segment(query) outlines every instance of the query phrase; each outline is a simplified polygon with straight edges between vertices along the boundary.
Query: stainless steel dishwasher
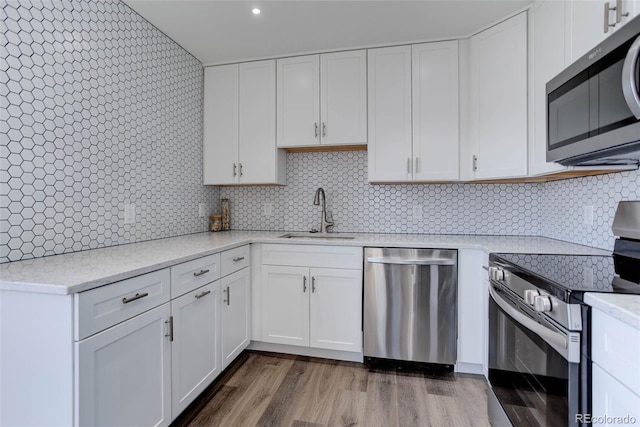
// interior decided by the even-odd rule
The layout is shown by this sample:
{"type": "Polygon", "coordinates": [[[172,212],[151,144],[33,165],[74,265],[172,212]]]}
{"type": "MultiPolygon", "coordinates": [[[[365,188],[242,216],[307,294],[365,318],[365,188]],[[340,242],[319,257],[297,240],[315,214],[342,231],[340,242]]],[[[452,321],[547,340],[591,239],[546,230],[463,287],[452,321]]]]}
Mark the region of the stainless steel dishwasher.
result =
{"type": "Polygon", "coordinates": [[[456,362],[457,339],[457,250],[386,248],[365,248],[364,291],[364,357],[452,365],[456,362]]]}

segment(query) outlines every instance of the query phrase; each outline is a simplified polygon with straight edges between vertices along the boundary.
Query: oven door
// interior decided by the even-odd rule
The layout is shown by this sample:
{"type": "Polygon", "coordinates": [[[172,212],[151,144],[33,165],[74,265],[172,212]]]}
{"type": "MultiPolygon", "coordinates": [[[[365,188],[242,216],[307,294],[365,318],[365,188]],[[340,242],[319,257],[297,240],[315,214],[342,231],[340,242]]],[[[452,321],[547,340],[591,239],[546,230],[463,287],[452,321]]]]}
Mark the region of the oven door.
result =
{"type": "Polygon", "coordinates": [[[579,349],[579,334],[568,332],[547,320],[522,301],[512,292],[496,282],[492,282],[490,287],[489,310],[489,381],[493,391],[513,426],[575,426],[579,403],[579,351],[577,361],[568,361],[576,357],[573,351],[568,350],[576,345],[579,349]]]}

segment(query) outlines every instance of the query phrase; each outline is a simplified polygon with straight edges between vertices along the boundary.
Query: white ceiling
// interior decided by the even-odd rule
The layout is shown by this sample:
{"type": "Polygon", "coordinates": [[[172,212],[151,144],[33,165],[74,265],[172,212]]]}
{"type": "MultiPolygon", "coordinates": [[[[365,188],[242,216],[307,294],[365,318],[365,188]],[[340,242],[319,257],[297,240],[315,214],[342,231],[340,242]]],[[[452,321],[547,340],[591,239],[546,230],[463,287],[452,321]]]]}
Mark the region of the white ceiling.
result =
{"type": "Polygon", "coordinates": [[[409,1],[397,0],[377,1],[355,0],[348,1],[314,0],[283,1],[279,0],[234,1],[210,0],[124,0],[124,2],[191,53],[205,65],[210,65],[307,53],[440,39],[467,36],[526,6],[532,0],[437,0],[409,1]],[[256,16],[251,13],[253,7],[259,7],[263,12],[256,16]]]}

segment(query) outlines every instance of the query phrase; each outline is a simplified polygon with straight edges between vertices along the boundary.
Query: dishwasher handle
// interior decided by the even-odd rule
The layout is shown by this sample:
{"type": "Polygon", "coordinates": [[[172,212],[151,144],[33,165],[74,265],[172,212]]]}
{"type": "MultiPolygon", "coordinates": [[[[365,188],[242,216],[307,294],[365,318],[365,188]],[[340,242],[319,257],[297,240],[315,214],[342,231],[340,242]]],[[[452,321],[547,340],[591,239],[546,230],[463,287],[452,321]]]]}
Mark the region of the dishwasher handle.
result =
{"type": "Polygon", "coordinates": [[[409,258],[387,257],[367,257],[367,262],[371,263],[390,264],[413,265],[424,265],[447,266],[451,266],[456,264],[456,260],[447,258],[421,258],[417,259],[409,258]]]}

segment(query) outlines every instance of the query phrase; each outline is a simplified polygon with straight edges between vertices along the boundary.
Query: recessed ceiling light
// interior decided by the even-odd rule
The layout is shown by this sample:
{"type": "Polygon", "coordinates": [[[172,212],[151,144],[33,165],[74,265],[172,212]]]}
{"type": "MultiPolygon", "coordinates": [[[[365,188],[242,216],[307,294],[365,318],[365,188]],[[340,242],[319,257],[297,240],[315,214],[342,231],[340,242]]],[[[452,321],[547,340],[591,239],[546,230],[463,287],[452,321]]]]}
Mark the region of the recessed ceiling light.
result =
{"type": "Polygon", "coordinates": [[[255,15],[259,15],[261,12],[262,11],[258,8],[254,8],[253,7],[252,12],[255,15]]]}

